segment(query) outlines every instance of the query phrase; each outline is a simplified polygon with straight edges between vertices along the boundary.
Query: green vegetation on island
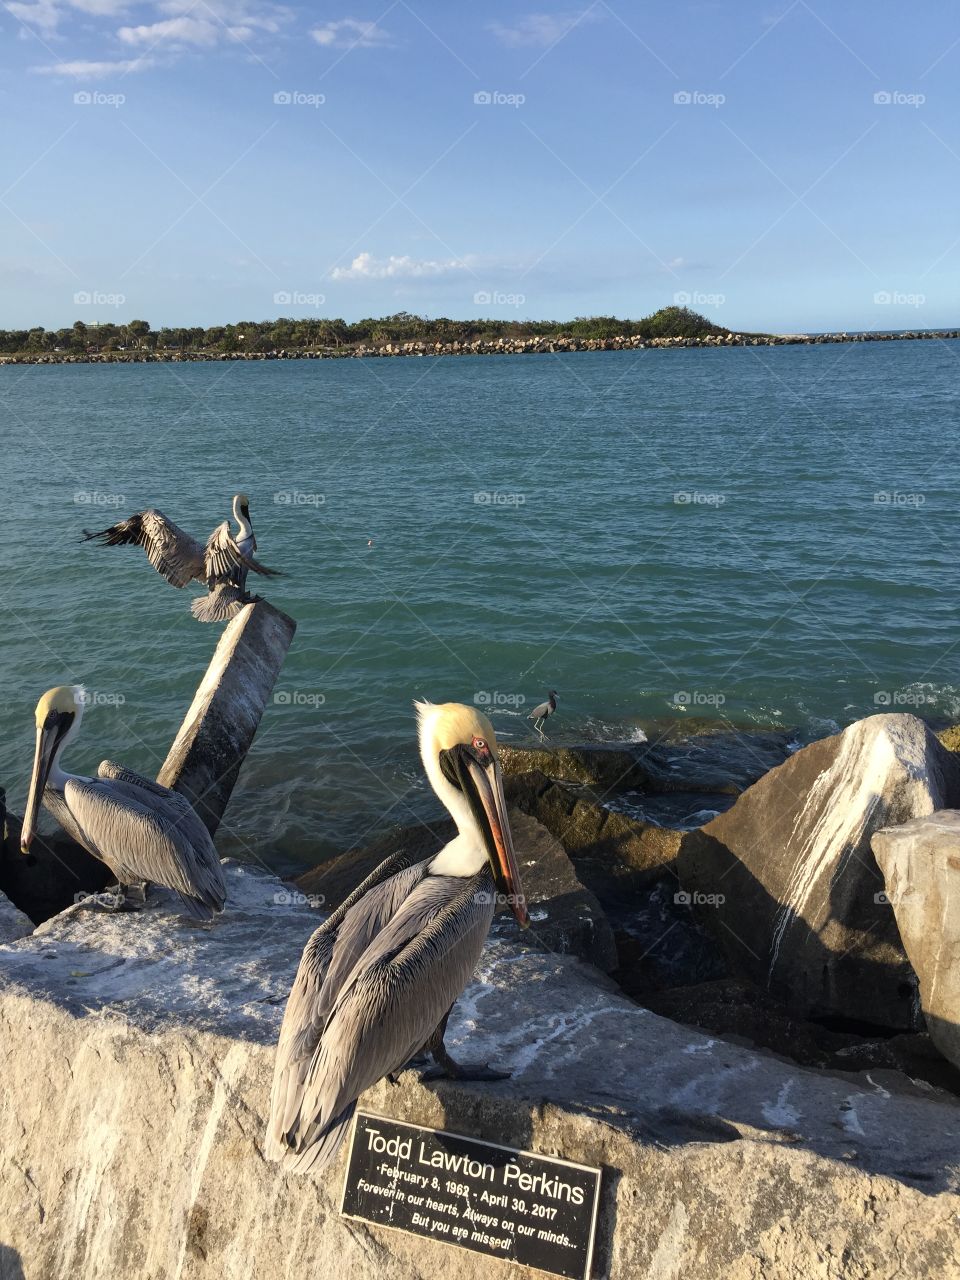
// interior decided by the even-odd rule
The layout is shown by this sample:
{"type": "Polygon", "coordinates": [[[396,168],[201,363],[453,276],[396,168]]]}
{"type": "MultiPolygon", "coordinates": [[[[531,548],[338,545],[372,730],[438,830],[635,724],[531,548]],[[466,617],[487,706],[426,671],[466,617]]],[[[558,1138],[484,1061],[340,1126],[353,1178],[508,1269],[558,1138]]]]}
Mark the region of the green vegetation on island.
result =
{"type": "Polygon", "coordinates": [[[567,322],[508,319],[453,320],[443,317],[431,319],[404,312],[381,318],[369,318],[350,323],[340,319],[308,318],[281,318],[207,327],[163,327],[155,331],[146,320],[90,324],[79,321],[63,329],[0,330],[0,355],[15,356],[58,355],[80,357],[116,352],[139,353],[173,352],[212,355],[334,349],[348,351],[355,347],[414,342],[442,344],[564,338],[588,341],[621,337],[648,340],[663,338],[699,338],[724,335],[727,331],[688,308],[670,305],[639,321],[608,316],[580,317],[567,322]]]}

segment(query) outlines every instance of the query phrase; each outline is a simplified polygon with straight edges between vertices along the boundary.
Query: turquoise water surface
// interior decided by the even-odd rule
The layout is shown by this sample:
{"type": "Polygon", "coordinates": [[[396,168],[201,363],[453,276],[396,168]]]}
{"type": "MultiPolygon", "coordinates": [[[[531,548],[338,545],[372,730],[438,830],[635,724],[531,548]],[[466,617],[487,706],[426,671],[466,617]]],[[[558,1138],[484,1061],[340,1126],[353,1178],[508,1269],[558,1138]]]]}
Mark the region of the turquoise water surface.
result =
{"type": "Polygon", "coordinates": [[[227,517],[233,492],[248,491],[262,560],[287,574],[261,589],[299,622],[297,636],[218,839],[221,851],[289,869],[437,809],[419,779],[411,699],[480,701],[506,741],[532,742],[525,714],[553,686],[561,707],[550,727],[553,742],[651,737],[668,718],[702,716],[791,728],[804,741],[880,708],[915,710],[935,719],[960,713],[960,640],[956,598],[960,343],[931,341],[820,347],[655,351],[548,356],[0,368],[0,416],[7,448],[0,480],[0,598],[4,611],[0,777],[12,809],[21,808],[32,758],[34,701],[51,684],[82,680],[95,698],[66,765],[89,772],[104,755],[156,772],[220,631],[192,621],[188,593],[170,589],[135,550],[81,546],[79,533],[154,504],[198,537],[227,517]]]}

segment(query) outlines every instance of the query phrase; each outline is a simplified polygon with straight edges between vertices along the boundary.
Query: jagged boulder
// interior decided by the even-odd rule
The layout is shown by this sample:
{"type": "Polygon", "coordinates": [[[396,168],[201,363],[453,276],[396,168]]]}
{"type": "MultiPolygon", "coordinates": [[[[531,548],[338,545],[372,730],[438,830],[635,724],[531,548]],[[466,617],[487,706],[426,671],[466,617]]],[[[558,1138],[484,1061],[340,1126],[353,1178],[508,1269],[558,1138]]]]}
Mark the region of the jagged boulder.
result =
{"type": "Polygon", "coordinates": [[[4,894],[0,893],[0,944],[12,942],[27,936],[33,932],[34,926],[33,922],[11,902],[4,894]]]}
{"type": "MultiPolygon", "coordinates": [[[[618,957],[613,932],[595,894],[584,886],[560,842],[541,824],[520,811],[512,810],[509,816],[531,919],[531,936],[547,950],[579,956],[607,972],[617,969],[618,957]]],[[[305,873],[296,880],[298,890],[325,910],[334,909],[386,856],[404,850],[413,858],[428,858],[456,833],[452,821],[443,820],[431,826],[420,825],[400,828],[383,836],[363,849],[350,851],[305,873]]]]}
{"type": "Polygon", "coordinates": [[[893,911],[906,952],[918,978],[923,1013],[932,1040],[952,1063],[960,1066],[960,810],[944,810],[874,833],[872,846],[885,880],[885,893],[893,911]]]}
{"type": "Polygon", "coordinates": [[[882,827],[900,824],[960,801],[960,763],[916,716],[893,714],[872,716],[802,750],[758,781],[725,813],[683,839],[676,863],[680,879],[702,921],[719,941],[736,971],[767,989],[801,1014],[845,1019],[898,1030],[917,1030],[921,1025],[915,975],[904,951],[893,910],[884,896],[884,879],[870,846],[872,835],[882,827]]]}
{"type": "Polygon", "coordinates": [[[605,795],[633,790],[655,795],[682,792],[736,795],[788,757],[790,734],[780,730],[758,731],[736,730],[693,732],[688,728],[681,732],[665,729],[654,742],[551,747],[500,746],[500,754],[505,776],[538,771],[553,779],[590,786],[605,795]]]}
{"type": "MultiPolygon", "coordinates": [[[[162,893],[137,917],[72,908],[17,944],[0,948],[0,1046],[5,1072],[0,1098],[0,1260],[5,1274],[33,1279],[142,1276],[151,1280],[288,1280],[292,1276],[337,1276],[347,1280],[398,1280],[455,1273],[461,1280],[512,1280],[518,1269],[509,1262],[339,1216],[347,1152],[323,1175],[283,1174],[261,1154],[276,1036],[297,961],[319,913],[285,901],[285,885],[254,869],[227,863],[228,910],[210,926],[172,914],[162,893]]],[[[590,965],[532,950],[514,928],[486,947],[478,972],[452,1014],[447,1035],[453,1054],[493,1060],[514,1072],[499,1084],[421,1083],[413,1070],[370,1089],[361,1101],[367,1111],[603,1167],[595,1275],[617,1280],[641,1277],[749,1280],[813,1276],[836,1280],[895,1275],[901,1280],[960,1277],[956,1159],[960,1135],[960,1104],[891,1072],[879,1084],[870,1075],[816,1072],[679,1026],[630,1003],[590,965]]]]}
{"type": "Polygon", "coordinates": [[[537,770],[505,779],[505,792],[512,806],[535,818],[560,842],[575,864],[580,878],[603,899],[647,888],[667,874],[679,847],[681,835],[678,831],[638,821],[604,806],[594,792],[554,781],[537,770]]]}

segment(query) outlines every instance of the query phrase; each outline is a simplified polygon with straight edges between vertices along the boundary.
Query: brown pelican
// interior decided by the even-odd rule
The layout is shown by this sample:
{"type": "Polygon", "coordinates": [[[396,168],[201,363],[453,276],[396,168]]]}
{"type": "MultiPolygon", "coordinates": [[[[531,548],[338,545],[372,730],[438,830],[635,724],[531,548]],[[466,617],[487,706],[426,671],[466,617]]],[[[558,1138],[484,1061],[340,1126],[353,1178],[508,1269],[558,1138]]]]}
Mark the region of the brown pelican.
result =
{"type": "Polygon", "coordinates": [[[382,1078],[398,1071],[423,1047],[431,1053],[440,1071],[460,1078],[501,1079],[504,1073],[452,1060],[442,1043],[448,1014],[473,973],[493,918],[496,898],[501,893],[522,927],[528,923],[507,816],[493,727],[482,713],[463,705],[418,703],[420,751],[429,782],[456,822],[459,834],[434,856],[411,866],[403,854],[385,860],[307,941],[286,1009],[279,1038],[265,1154],[299,1173],[322,1169],[334,1159],[361,1093],[382,1078]]]}
{"type": "Polygon", "coordinates": [[[542,726],[546,719],[556,711],[558,694],[551,689],[548,693],[548,700],[536,706],[527,718],[534,721],[534,728],[540,735],[541,739],[546,738],[542,726]]]}
{"type": "Polygon", "coordinates": [[[208,587],[208,596],[195,598],[190,605],[193,616],[203,622],[221,622],[233,617],[251,598],[245,591],[248,570],[267,576],[278,576],[278,571],[270,569],[252,558],[257,545],[250,520],[248,496],[242,493],[233,498],[233,514],[238,526],[236,536],[231,531],[229,521],[225,521],[212,532],[205,546],[193,538],[157,509],[144,510],[106,529],[94,533],[84,530],[84,540],[99,540],[102,545],[138,545],[143,547],[151,564],[173,587],[182,588],[195,579],[208,587]]]}
{"type": "Polygon", "coordinates": [[[125,887],[148,880],[177,892],[188,912],[196,918],[208,920],[223,909],[226,891],[221,865],[209,833],[185,797],[108,760],[99,764],[97,779],[65,772],[58,763],[64,747],[75,737],[81,722],[86,697],[81,686],[59,686],[43,694],[36,707],[36,752],[21,837],[21,852],[27,853],[33,839],[41,800],[70,836],[109,867],[118,878],[117,905],[122,904],[125,887]]]}

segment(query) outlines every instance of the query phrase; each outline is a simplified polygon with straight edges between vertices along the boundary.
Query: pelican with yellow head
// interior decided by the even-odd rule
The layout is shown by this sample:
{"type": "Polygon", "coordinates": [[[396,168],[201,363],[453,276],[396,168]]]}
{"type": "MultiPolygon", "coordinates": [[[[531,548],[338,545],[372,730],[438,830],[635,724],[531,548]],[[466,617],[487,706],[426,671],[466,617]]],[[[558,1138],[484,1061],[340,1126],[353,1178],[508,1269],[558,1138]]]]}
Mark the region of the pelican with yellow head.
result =
{"type": "Polygon", "coordinates": [[[284,1015],[277,1051],[266,1154],[296,1172],[320,1171],[334,1159],[362,1091],[399,1070],[422,1048],[429,1050],[441,1072],[460,1078],[498,1080],[505,1076],[485,1065],[456,1063],[442,1043],[449,1013],[472,976],[488,934],[498,899],[508,905],[522,928],[529,923],[507,815],[494,728],[484,714],[466,705],[417,703],[420,752],[429,783],[456,823],[457,835],[430,858],[414,863],[402,852],[386,859],[314,933],[305,947],[284,1015]]]}
{"type": "Polygon", "coordinates": [[[21,835],[21,851],[27,854],[34,839],[41,802],[74,840],[109,867],[117,878],[117,902],[123,901],[125,887],[149,881],[175,891],[190,915],[206,921],[223,909],[226,891],[221,865],[209,833],[186,798],[114,762],[102,761],[95,778],[66,772],[59,763],[65,748],[77,735],[88,699],[82,686],[65,685],[50,689],[37,702],[35,756],[21,835]]]}

